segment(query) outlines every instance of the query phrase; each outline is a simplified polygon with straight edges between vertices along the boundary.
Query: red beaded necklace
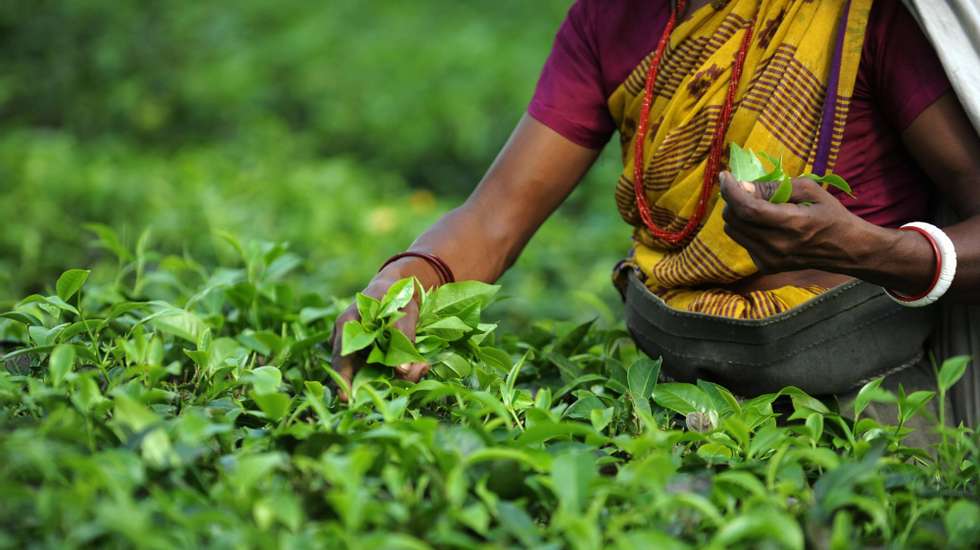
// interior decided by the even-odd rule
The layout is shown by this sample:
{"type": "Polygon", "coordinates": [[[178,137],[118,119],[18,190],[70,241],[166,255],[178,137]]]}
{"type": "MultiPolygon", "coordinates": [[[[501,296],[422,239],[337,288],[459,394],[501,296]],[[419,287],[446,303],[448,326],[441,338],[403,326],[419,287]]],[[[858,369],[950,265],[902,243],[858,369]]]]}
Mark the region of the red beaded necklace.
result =
{"type": "Polygon", "coordinates": [[[713,134],[709,155],[698,203],[694,214],[680,231],[668,231],[657,226],[653,220],[643,185],[643,150],[649,123],[649,113],[653,100],[653,89],[658,73],[660,63],[676,23],[678,14],[684,11],[686,0],[678,0],[656,49],[646,81],[643,100],[635,138],[634,151],[634,189],[638,210],[643,222],[653,236],[674,245],[686,240],[699,226],[705,215],[709,198],[719,169],[725,136],[730,120],[737,88],[753,33],[754,23],[748,27],[734,61],[731,78],[718,123],[713,134]]]}

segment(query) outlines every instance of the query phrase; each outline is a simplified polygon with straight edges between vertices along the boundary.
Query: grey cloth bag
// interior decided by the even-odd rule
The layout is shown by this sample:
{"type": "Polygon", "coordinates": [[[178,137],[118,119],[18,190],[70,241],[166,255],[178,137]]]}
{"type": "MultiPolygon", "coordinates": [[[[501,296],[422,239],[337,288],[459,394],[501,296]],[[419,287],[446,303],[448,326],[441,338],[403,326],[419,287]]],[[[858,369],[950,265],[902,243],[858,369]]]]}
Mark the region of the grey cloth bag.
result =
{"type": "Polygon", "coordinates": [[[663,373],[676,380],[690,382],[702,378],[722,384],[737,394],[748,396],[777,391],[786,386],[796,386],[813,395],[845,394],[875,377],[892,374],[920,363],[923,358],[926,341],[933,330],[939,309],[935,307],[909,308],[898,305],[888,297],[880,287],[860,281],[846,283],[786,312],[760,320],[731,319],[673,309],[646,288],[631,268],[625,286],[626,325],[641,349],[652,357],[663,356],[663,373]]]}

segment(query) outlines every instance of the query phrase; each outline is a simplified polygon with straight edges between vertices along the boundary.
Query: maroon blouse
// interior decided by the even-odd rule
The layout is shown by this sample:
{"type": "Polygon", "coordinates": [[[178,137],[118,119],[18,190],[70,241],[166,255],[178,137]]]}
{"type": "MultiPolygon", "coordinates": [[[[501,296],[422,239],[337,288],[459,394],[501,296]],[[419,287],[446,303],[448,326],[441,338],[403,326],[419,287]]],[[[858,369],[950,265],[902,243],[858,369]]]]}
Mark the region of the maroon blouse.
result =
{"type": "MultiPolygon", "coordinates": [[[[878,0],[872,8],[854,92],[834,172],[847,179],[854,189],[855,198],[834,192],[851,212],[879,226],[896,227],[908,221],[930,219],[931,184],[903,146],[900,135],[924,109],[951,89],[935,52],[911,16],[898,0],[878,0]]],[[[608,97],[655,46],[669,17],[669,2],[645,0],[576,0],[560,28],[528,109],[531,116],[570,140],[587,148],[602,149],[616,128],[607,106],[608,97]]]]}

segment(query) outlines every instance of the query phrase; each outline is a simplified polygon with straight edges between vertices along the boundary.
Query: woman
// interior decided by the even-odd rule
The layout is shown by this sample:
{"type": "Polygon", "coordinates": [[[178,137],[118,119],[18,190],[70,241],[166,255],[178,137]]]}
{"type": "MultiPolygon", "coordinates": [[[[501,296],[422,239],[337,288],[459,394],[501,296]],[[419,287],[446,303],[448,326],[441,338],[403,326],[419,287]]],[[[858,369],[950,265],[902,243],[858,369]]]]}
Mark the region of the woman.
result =
{"type": "MultiPolygon", "coordinates": [[[[633,227],[634,248],[614,277],[627,302],[627,324],[644,352],[665,357],[664,372],[678,379],[709,378],[749,396],[792,382],[815,394],[846,394],[872,376],[887,375],[886,385],[903,384],[906,390],[931,385],[931,370],[922,352],[937,306],[923,307],[940,297],[965,303],[980,303],[980,140],[970,126],[927,40],[898,1],[732,0],[724,1],[578,0],[562,24],[527,113],[473,194],[416,240],[409,252],[388,262],[364,291],[378,297],[397,279],[414,275],[429,287],[451,278],[494,281],[512,264],[534,232],[576,186],[615,130],[619,133],[625,167],[614,192],[621,217],[633,227]],[[789,204],[770,204],[771,187],[736,181],[726,169],[731,142],[779,158],[788,174],[835,172],[852,184],[853,197],[827,190],[809,179],[796,179],[789,204]],[[897,229],[908,222],[930,220],[934,193],[951,202],[965,221],[940,229],[927,225],[897,229]]],[[[357,357],[335,357],[334,365],[349,379],[357,364],[357,357]]],[[[400,376],[416,381],[428,371],[425,364],[399,367],[400,376]]],[[[411,338],[418,312],[413,304],[399,326],[411,338]]],[[[353,308],[338,319],[338,327],[357,314],[353,308]]]]}

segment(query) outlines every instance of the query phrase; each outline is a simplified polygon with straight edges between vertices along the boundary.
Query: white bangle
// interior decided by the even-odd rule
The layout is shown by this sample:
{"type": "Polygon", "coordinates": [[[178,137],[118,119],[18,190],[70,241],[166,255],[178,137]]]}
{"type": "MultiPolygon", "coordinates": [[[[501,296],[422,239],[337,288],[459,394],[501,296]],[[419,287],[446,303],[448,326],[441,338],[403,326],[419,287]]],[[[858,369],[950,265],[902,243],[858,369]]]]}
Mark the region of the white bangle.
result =
{"type": "Polygon", "coordinates": [[[907,297],[886,289],[886,293],[896,302],[907,307],[922,307],[930,305],[936,302],[948,291],[955,277],[957,265],[957,258],[954,244],[944,231],[934,225],[922,222],[911,222],[902,226],[902,228],[909,228],[918,232],[929,239],[934,250],[937,254],[937,271],[934,283],[929,291],[917,297],[907,297]]]}

